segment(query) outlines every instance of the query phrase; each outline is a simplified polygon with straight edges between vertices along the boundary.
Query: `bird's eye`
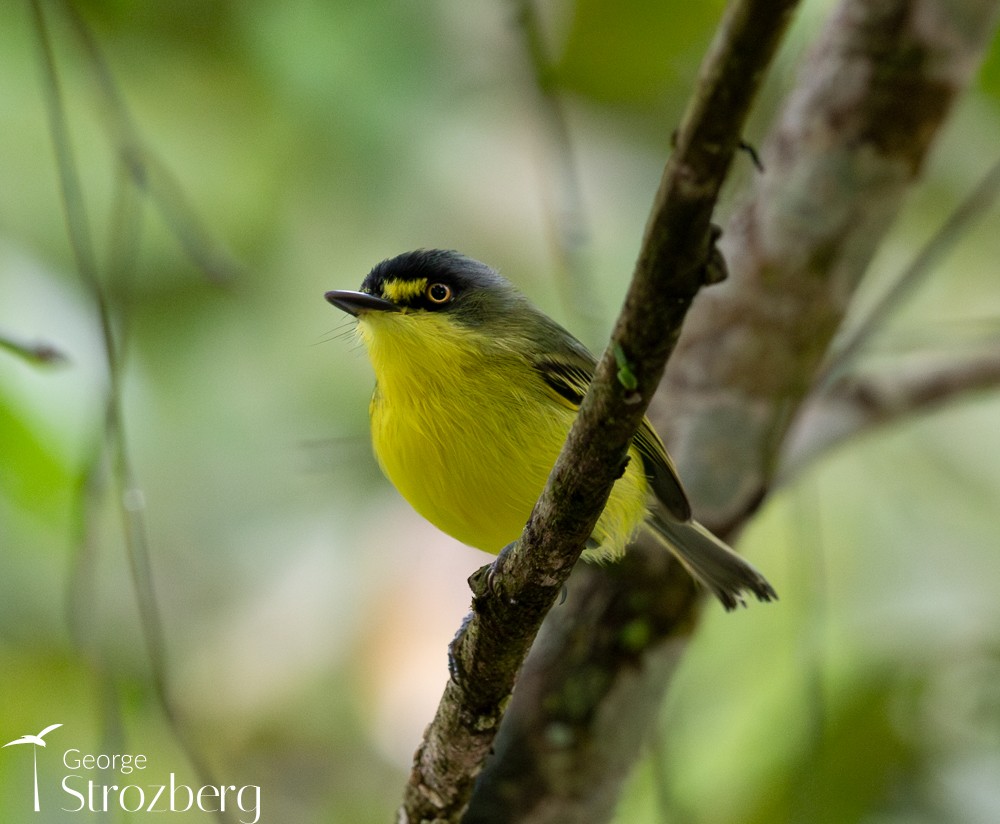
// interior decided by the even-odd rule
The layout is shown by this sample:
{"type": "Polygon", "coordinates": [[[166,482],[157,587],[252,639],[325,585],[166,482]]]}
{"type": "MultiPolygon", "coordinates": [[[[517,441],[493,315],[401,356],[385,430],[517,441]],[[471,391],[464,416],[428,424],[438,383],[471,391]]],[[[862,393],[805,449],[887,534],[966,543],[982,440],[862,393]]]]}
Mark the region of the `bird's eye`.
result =
{"type": "Polygon", "coordinates": [[[441,283],[434,283],[427,286],[426,295],[429,301],[435,304],[441,305],[450,302],[453,298],[453,291],[448,285],[441,283]]]}

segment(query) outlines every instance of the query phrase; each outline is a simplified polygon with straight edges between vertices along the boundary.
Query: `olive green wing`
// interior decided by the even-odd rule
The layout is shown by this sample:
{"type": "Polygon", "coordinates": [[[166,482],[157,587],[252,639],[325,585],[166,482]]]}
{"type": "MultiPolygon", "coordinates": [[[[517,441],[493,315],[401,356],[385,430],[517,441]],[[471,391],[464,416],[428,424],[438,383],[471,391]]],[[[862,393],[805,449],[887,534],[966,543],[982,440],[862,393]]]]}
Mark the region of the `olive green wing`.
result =
{"type": "Polygon", "coordinates": [[[692,516],[691,507],[674,465],[661,439],[645,416],[633,442],[642,457],[645,470],[655,495],[664,506],[670,517],[683,522],[689,521],[692,516]]]}
{"type": "MultiPolygon", "coordinates": [[[[664,506],[669,516],[679,521],[688,521],[691,517],[691,507],[672,462],[662,442],[648,420],[644,418],[635,436],[633,443],[641,456],[645,473],[655,495],[664,506]]],[[[593,377],[594,363],[581,355],[570,360],[557,357],[543,358],[534,363],[535,368],[559,401],[574,409],[578,409],[593,377]]]]}

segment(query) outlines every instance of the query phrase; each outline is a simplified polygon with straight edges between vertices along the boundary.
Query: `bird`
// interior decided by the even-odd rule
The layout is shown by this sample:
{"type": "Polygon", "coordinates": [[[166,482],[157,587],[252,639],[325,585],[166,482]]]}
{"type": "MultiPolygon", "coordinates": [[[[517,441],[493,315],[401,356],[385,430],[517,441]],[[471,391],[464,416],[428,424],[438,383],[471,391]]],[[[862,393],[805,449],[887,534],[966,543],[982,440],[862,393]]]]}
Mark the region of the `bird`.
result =
{"type": "Polygon", "coordinates": [[[45,728],[36,735],[29,734],[3,745],[3,747],[22,744],[31,744],[44,747],[47,746],[43,739],[46,734],[63,725],[61,724],[54,724],[45,728]]]}
{"type": "MultiPolygon", "coordinates": [[[[586,347],[493,268],[453,250],[421,248],[375,264],[357,291],[327,290],[325,300],[357,319],[356,330],[371,361],[376,381],[369,408],[373,451],[384,474],[421,516],[462,543],[496,554],[519,537],[560,451],[595,372],[596,358],[586,347]]],[[[647,418],[643,419],[629,449],[629,458],[581,555],[586,561],[614,562],[641,533],[650,533],[677,557],[693,578],[715,595],[727,611],[746,603],[746,592],[765,602],[778,598],[765,576],[692,517],[691,505],[667,450],[647,418]]]]}

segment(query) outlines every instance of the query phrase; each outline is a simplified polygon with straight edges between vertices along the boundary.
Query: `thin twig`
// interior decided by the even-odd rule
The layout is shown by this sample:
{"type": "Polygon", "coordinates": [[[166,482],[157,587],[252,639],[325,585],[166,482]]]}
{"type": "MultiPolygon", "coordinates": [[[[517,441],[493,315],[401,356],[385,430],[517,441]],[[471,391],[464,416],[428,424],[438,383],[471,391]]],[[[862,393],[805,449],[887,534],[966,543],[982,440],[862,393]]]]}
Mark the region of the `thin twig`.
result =
{"type": "Polygon", "coordinates": [[[12,353],[33,364],[47,366],[62,364],[68,362],[68,357],[57,347],[47,342],[41,341],[30,342],[17,340],[5,334],[0,334],[0,348],[12,353]]]}
{"type": "Polygon", "coordinates": [[[871,340],[885,325],[888,319],[905,301],[934,271],[937,264],[990,208],[1000,193],[1000,160],[997,160],[972,191],[949,215],[944,223],[919,252],[910,265],[871,309],[849,338],[836,352],[817,378],[816,386],[821,390],[855,364],[858,357],[871,340]]]}
{"type": "Polygon", "coordinates": [[[994,345],[977,354],[960,357],[937,358],[935,362],[922,357],[914,363],[897,365],[891,374],[860,375],[848,374],[831,383],[823,393],[811,399],[787,439],[782,452],[779,472],[774,483],[776,487],[800,476],[802,468],[832,448],[881,426],[897,422],[917,414],[927,413],[976,393],[1000,390],[1000,347],[994,345]]]}
{"type": "Polygon", "coordinates": [[[57,69],[40,0],[31,0],[40,45],[50,129],[55,149],[70,242],[79,272],[96,305],[109,382],[105,399],[106,407],[105,425],[107,437],[114,447],[120,507],[126,528],[128,555],[138,596],[141,622],[149,653],[156,688],[162,697],[166,695],[163,633],[151,581],[147,578],[148,554],[143,508],[135,504],[141,498],[129,460],[120,405],[122,368],[109,303],[98,273],[98,265],[76,164],[73,155],[57,69]]]}
{"type": "Polygon", "coordinates": [[[180,184],[155,153],[149,151],[137,130],[108,64],[93,34],[72,3],[62,0],[60,4],[74,34],[83,47],[88,67],[95,78],[97,91],[104,110],[104,121],[108,128],[110,140],[115,148],[118,163],[126,170],[134,185],[147,194],[189,257],[211,282],[217,285],[229,283],[240,274],[242,267],[208,232],[180,184]]]}
{"type": "Polygon", "coordinates": [[[559,285],[564,303],[583,329],[582,339],[589,342],[600,340],[600,313],[587,249],[591,239],[591,232],[583,202],[582,188],[573,149],[573,144],[564,104],[556,83],[552,62],[548,55],[534,0],[518,0],[517,14],[526,53],[535,83],[539,104],[540,117],[549,137],[555,206],[550,227],[560,267],[559,285]]]}
{"type": "MultiPolygon", "coordinates": [[[[181,722],[169,692],[165,635],[150,566],[150,553],[144,497],[131,460],[122,409],[122,345],[116,337],[115,324],[105,288],[102,282],[76,163],[73,154],[58,73],[47,26],[40,0],[30,0],[36,27],[50,130],[54,146],[70,243],[81,279],[95,301],[102,338],[108,382],[105,398],[105,440],[87,474],[91,480],[105,453],[110,453],[119,508],[124,526],[126,553],[139,612],[140,625],[148,654],[154,691],[170,727],[197,774],[208,784],[215,784],[204,760],[181,722]]],[[[114,263],[124,266],[134,255],[133,243],[138,239],[137,228],[128,218],[129,235],[119,239],[122,245],[113,251],[114,263]]],[[[217,815],[220,821],[227,822],[229,817],[221,810],[217,815]]],[[[88,479],[83,494],[89,495],[90,483],[88,479]]]]}

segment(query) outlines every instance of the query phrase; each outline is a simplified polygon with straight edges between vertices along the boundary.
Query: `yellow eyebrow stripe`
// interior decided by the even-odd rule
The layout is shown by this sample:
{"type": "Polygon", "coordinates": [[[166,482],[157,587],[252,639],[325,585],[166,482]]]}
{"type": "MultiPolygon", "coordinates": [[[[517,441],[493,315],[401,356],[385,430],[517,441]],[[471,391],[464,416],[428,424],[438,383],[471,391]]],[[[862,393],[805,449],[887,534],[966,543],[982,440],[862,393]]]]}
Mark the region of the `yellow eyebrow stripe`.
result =
{"type": "Polygon", "coordinates": [[[415,280],[388,280],[384,282],[382,287],[383,297],[397,304],[405,304],[423,295],[427,291],[427,278],[420,278],[415,280]]]}

